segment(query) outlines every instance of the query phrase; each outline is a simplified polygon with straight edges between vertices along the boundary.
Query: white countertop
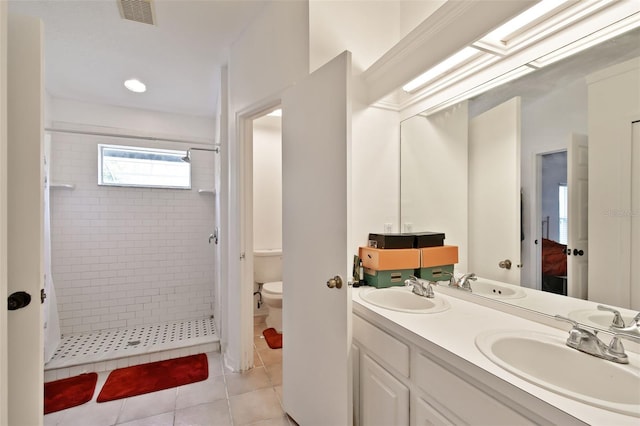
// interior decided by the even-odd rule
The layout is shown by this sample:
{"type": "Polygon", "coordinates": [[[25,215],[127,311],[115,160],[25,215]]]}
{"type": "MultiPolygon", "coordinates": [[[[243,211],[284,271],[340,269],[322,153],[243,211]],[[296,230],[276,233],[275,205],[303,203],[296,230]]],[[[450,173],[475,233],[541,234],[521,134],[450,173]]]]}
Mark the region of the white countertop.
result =
{"type": "MultiPolygon", "coordinates": [[[[452,307],[444,312],[418,314],[395,311],[375,306],[360,298],[360,292],[371,287],[353,288],[352,295],[354,312],[372,313],[401,327],[413,334],[433,343],[501,379],[550,404],[584,422],[595,425],[640,425],[640,418],[618,413],[595,407],[550,391],[529,382],[501,368],[482,354],[475,344],[475,339],[478,334],[488,331],[511,330],[526,330],[544,333],[566,338],[567,332],[504,312],[443,294],[440,288],[435,287],[436,296],[445,298],[452,307]]],[[[640,371],[640,354],[630,354],[630,367],[640,371]]],[[[636,392],[640,392],[640,375],[636,392]]],[[[566,324],[567,331],[571,325],[566,324]]]]}

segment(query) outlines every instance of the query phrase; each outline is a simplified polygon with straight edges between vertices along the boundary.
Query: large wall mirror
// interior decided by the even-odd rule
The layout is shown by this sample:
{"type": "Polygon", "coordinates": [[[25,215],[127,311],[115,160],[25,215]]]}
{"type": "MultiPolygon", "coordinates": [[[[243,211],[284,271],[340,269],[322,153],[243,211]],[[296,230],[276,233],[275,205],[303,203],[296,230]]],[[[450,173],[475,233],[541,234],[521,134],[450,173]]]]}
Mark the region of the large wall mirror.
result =
{"type": "MultiPolygon", "coordinates": [[[[640,172],[635,164],[640,164],[640,67],[640,28],[628,32],[470,99],[432,114],[419,114],[401,122],[401,230],[406,231],[437,231],[446,233],[446,244],[458,245],[460,256],[458,272],[475,272],[482,277],[634,311],[640,311],[640,277],[637,265],[640,261],[640,172]],[[618,82],[614,91],[601,81],[625,74],[630,76],[630,85],[618,82]],[[633,100],[621,117],[611,118],[625,95],[633,100]],[[622,121],[620,132],[604,130],[607,122],[622,121]]],[[[547,314],[558,313],[553,306],[547,314]]]]}

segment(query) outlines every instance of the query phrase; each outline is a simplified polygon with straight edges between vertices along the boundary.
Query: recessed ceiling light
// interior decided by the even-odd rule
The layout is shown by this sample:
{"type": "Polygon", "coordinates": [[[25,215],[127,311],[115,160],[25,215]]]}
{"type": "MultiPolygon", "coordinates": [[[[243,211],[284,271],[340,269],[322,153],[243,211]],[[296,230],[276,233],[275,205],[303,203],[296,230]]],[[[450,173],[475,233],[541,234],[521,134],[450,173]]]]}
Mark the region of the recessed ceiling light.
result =
{"type": "Polygon", "coordinates": [[[136,79],[129,79],[124,82],[125,87],[129,90],[136,93],[142,93],[146,91],[146,85],[140,81],[136,79]]]}

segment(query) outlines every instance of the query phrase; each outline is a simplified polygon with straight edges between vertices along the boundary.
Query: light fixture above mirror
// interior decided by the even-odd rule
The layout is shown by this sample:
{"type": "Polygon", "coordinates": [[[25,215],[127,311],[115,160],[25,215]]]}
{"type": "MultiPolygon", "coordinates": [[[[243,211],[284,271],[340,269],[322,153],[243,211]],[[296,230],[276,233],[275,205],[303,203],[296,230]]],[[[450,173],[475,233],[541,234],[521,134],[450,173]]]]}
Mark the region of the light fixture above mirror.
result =
{"type": "MultiPolygon", "coordinates": [[[[458,102],[479,94],[484,83],[500,77],[504,83],[504,76],[516,69],[515,78],[622,34],[640,26],[640,15],[632,2],[616,2],[609,0],[576,1],[568,0],[544,0],[431,68],[421,75],[403,86],[404,93],[397,108],[403,112],[403,119],[419,113],[433,113],[452,105],[451,100],[458,102]]],[[[496,85],[485,85],[485,91],[496,85]]]]}

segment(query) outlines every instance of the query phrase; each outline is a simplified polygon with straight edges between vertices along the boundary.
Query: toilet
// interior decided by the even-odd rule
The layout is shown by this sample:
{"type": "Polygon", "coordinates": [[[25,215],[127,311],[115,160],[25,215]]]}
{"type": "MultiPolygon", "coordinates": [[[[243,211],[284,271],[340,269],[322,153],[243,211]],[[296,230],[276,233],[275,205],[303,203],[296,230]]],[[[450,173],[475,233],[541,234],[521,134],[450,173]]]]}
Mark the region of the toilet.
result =
{"type": "Polygon", "coordinates": [[[267,327],[275,328],[277,332],[282,333],[282,293],[283,289],[282,276],[282,249],[265,249],[263,250],[254,250],[254,281],[261,285],[262,300],[268,307],[268,314],[266,320],[267,327]]]}

